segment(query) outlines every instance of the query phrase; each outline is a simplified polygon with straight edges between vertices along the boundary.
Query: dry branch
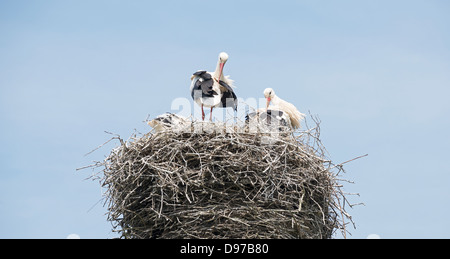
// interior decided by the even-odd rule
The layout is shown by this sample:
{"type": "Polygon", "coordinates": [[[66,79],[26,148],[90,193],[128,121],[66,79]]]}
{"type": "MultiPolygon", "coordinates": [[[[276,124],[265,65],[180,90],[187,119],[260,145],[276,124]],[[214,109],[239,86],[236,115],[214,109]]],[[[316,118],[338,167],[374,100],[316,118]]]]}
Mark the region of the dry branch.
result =
{"type": "MultiPolygon", "coordinates": [[[[232,124],[233,129],[239,128],[244,129],[238,132],[228,129],[215,130],[203,132],[197,130],[177,132],[172,130],[146,134],[140,137],[134,136],[128,141],[120,140],[121,144],[101,163],[102,171],[100,182],[106,189],[105,193],[108,210],[108,220],[112,222],[115,230],[120,233],[122,238],[331,238],[336,229],[342,231],[344,236],[346,232],[345,226],[352,219],[344,209],[346,201],[337,177],[343,166],[336,166],[325,157],[326,151],[319,139],[320,133],[319,121],[315,120],[315,128],[300,132],[291,132],[280,134],[249,133],[243,128],[232,124]]],[[[191,129],[198,127],[193,121],[191,129]]]]}

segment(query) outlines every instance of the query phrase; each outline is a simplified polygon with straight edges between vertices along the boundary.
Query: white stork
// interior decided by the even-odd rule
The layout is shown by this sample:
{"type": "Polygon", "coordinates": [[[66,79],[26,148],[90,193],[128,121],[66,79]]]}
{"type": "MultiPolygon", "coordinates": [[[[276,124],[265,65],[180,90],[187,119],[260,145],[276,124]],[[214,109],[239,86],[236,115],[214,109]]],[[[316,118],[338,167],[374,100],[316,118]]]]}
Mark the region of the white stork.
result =
{"type": "Polygon", "coordinates": [[[291,128],[291,124],[289,116],[285,112],[281,111],[276,108],[271,106],[268,109],[264,108],[258,109],[257,111],[250,113],[246,115],[245,120],[246,124],[256,126],[254,125],[263,126],[262,130],[263,129],[268,129],[272,131],[277,131],[282,132],[287,130],[291,128]]]}
{"type": "Polygon", "coordinates": [[[229,77],[223,75],[223,68],[228,59],[228,54],[224,52],[219,53],[219,58],[215,72],[209,72],[202,70],[195,72],[191,78],[191,86],[190,84],[191,95],[193,99],[202,109],[202,121],[205,117],[203,107],[210,107],[210,121],[212,121],[212,111],[214,107],[232,107],[236,112],[237,108],[237,98],[232,87],[233,81],[229,77]]]}
{"type": "MultiPolygon", "coordinates": [[[[296,107],[292,104],[283,100],[277,96],[275,94],[274,90],[271,88],[266,88],[264,91],[264,95],[267,101],[266,104],[266,112],[268,112],[269,108],[272,110],[276,110],[280,111],[284,113],[288,116],[290,123],[290,127],[294,129],[296,129],[300,127],[300,122],[305,116],[304,114],[298,111],[296,107]],[[269,107],[270,103],[272,103],[273,107],[269,107]]],[[[279,118],[282,119],[282,117],[279,118]]]]}
{"type": "Polygon", "coordinates": [[[189,122],[188,119],[180,115],[175,114],[167,112],[167,113],[159,115],[154,119],[150,121],[147,122],[147,124],[154,128],[156,132],[158,132],[166,130],[170,128],[177,130],[182,130],[186,125],[189,126],[189,122]]]}

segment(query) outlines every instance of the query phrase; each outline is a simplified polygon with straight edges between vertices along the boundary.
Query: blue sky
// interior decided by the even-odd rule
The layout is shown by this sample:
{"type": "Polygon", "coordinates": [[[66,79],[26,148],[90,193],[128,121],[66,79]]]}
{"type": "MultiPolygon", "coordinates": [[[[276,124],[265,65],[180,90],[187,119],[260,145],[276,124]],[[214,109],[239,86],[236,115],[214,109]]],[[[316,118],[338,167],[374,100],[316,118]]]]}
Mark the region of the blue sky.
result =
{"type": "Polygon", "coordinates": [[[450,4],[445,0],[350,1],[131,1],[62,1],[2,0],[0,4],[0,197],[0,238],[64,238],[73,232],[83,238],[111,238],[116,236],[106,218],[98,182],[85,180],[92,172],[74,170],[97,160],[102,160],[116,144],[108,145],[88,156],[83,155],[110,138],[104,131],[114,132],[126,138],[136,130],[146,132],[151,129],[143,122],[148,115],[154,116],[170,110],[171,101],[179,97],[189,98],[189,77],[198,69],[214,70],[219,51],[225,51],[231,56],[224,70],[236,81],[236,94],[243,98],[260,98],[265,87],[273,87],[280,97],[294,104],[303,112],[318,115],[322,121],[322,139],[333,161],[339,163],[366,153],[370,156],[346,164],[345,178],[356,182],[343,186],[347,192],[360,192],[360,197],[351,198],[355,203],[364,202],[366,206],[359,206],[349,210],[356,224],[356,229],[350,229],[353,238],[363,238],[375,233],[384,238],[450,238],[450,232],[450,170],[447,164],[450,126],[450,72],[450,4]]]}

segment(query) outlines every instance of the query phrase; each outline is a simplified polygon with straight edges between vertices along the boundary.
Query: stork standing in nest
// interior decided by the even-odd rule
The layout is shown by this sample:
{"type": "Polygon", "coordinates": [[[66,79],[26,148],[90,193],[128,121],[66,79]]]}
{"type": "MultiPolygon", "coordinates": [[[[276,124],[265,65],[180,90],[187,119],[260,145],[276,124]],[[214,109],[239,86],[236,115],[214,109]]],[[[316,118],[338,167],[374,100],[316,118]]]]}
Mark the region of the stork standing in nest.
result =
{"type": "Polygon", "coordinates": [[[212,121],[212,112],[214,107],[232,107],[236,112],[237,108],[237,98],[233,90],[233,81],[229,77],[223,75],[223,68],[228,59],[228,54],[224,52],[219,53],[219,58],[215,72],[210,72],[202,70],[195,72],[191,78],[191,84],[190,89],[192,98],[201,107],[202,113],[202,121],[205,118],[204,107],[210,107],[210,121],[212,121]]]}

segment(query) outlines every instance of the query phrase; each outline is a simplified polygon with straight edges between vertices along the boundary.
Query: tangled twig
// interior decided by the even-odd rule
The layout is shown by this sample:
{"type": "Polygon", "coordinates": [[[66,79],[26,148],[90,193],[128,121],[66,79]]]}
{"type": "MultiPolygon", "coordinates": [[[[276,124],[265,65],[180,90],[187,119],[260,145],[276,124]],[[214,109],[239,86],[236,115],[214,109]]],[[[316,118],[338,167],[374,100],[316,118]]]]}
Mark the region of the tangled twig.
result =
{"type": "MultiPolygon", "coordinates": [[[[316,126],[306,131],[278,134],[250,133],[245,130],[236,131],[228,129],[203,132],[194,130],[177,132],[170,129],[162,132],[150,133],[121,142],[99,166],[103,167],[100,182],[106,189],[105,193],[108,210],[108,220],[112,222],[115,230],[124,238],[331,238],[335,230],[340,230],[346,236],[346,222],[353,222],[350,216],[345,210],[346,199],[336,176],[342,169],[342,165],[335,166],[325,155],[326,151],[320,140],[319,120],[314,120],[316,126]]],[[[193,121],[192,129],[199,126],[193,121]]]]}

